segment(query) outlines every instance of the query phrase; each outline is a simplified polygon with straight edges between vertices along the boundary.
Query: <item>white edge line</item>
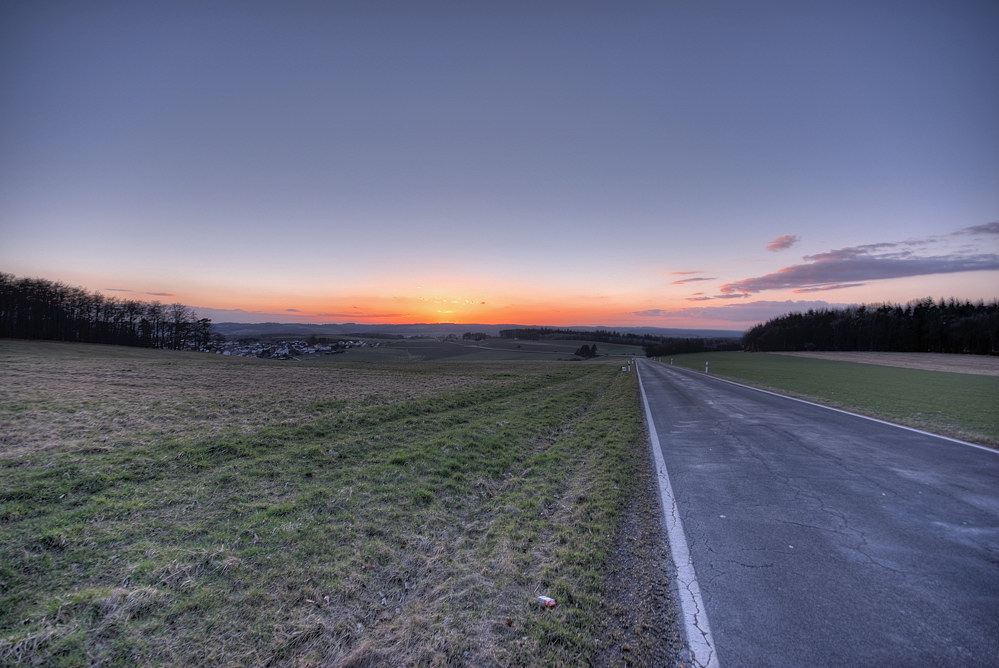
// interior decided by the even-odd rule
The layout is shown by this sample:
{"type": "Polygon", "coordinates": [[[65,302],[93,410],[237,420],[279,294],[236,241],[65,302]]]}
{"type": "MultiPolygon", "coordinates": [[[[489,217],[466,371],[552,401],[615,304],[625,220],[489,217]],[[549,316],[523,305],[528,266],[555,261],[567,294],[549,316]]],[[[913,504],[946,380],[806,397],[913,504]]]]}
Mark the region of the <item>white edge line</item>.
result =
{"type": "Polygon", "coordinates": [[[661,447],[642,380],[639,362],[638,366],[638,377],[657,474],[659,493],[672,559],[677,570],[678,594],[683,622],[683,631],[695,665],[707,668],[720,668],[699,586],[662,452],[661,447]]]}
{"type": "MultiPolygon", "coordinates": [[[[926,431],[900,424],[826,405],[737,382],[716,376],[707,375],[711,379],[740,387],[810,405],[897,428],[975,448],[999,455],[999,450],[978,444],[926,431]]],[[[697,376],[703,376],[701,372],[683,367],[670,366],[669,368],[697,376]]],[[[664,366],[668,366],[661,362],[657,362],[664,366]]]]}

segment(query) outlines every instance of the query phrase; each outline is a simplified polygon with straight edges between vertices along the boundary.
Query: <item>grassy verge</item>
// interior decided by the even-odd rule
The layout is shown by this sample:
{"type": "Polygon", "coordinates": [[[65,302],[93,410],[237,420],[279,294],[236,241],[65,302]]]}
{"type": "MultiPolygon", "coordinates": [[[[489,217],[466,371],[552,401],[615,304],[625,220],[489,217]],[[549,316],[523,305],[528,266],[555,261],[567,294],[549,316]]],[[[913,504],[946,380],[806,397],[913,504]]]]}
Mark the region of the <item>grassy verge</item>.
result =
{"type": "Polygon", "coordinates": [[[621,374],[617,363],[461,363],[319,367],[110,348],[0,342],[0,663],[34,665],[578,665],[592,662],[607,614],[606,565],[623,505],[646,455],[633,374],[621,374]],[[558,599],[557,608],[542,608],[534,598],[541,593],[558,599]]]}
{"type": "Polygon", "coordinates": [[[673,358],[674,364],[703,372],[705,361],[709,362],[710,374],[731,379],[932,432],[987,445],[999,446],[999,377],[929,371],[759,353],[724,352],[695,355],[680,355],[673,358]]]}

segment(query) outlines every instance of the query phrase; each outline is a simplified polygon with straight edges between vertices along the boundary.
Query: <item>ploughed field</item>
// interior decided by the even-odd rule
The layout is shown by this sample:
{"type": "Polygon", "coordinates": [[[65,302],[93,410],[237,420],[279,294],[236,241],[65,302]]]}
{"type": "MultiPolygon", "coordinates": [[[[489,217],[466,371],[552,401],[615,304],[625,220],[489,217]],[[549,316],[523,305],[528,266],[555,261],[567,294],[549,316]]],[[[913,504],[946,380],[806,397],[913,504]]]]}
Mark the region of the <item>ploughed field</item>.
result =
{"type": "Polygon", "coordinates": [[[200,354],[72,344],[0,341],[0,665],[568,665],[672,662],[680,650],[634,374],[620,372],[620,361],[278,362],[200,354]],[[556,598],[555,608],[541,606],[538,595],[556,598]]]}

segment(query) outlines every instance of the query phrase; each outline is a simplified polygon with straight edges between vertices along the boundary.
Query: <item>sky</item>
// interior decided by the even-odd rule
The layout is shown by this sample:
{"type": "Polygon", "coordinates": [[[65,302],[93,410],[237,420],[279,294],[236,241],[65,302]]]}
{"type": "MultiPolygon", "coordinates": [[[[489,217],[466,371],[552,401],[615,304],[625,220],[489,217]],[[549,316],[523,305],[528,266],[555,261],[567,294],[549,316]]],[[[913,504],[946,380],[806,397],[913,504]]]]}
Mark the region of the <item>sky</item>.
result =
{"type": "Polygon", "coordinates": [[[862,303],[902,303],[926,297],[992,301],[999,296],[999,5],[992,0],[889,1],[727,0],[305,2],[0,0],[0,272],[47,279],[121,298],[187,304],[216,322],[497,323],[553,326],[686,327],[741,330],[787,312],[862,303]]]}

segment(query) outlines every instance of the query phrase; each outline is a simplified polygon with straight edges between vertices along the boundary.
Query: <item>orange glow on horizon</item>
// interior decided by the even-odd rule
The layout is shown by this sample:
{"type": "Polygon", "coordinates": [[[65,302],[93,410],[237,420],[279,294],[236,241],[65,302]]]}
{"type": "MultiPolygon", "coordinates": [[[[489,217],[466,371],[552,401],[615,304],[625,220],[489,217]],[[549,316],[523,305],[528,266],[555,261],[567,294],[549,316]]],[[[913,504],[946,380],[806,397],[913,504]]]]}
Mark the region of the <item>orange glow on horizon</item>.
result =
{"type": "MultiPolygon", "coordinates": [[[[255,320],[251,314],[259,314],[257,321],[277,321],[319,323],[400,324],[426,324],[439,323],[497,325],[509,324],[559,327],[578,326],[650,326],[683,327],[683,323],[665,323],[660,319],[634,315],[642,309],[639,304],[607,300],[578,299],[574,301],[555,299],[549,302],[539,299],[494,301],[439,297],[370,297],[336,303],[320,299],[313,302],[296,302],[294,306],[287,307],[271,299],[259,302],[233,301],[223,305],[222,300],[199,299],[203,308],[239,311],[243,319],[255,320]]],[[[212,319],[222,323],[225,318],[221,315],[212,319]]],[[[677,303],[677,309],[686,306],[677,303]]]]}
{"type": "MultiPolygon", "coordinates": [[[[537,286],[505,285],[499,288],[468,282],[456,291],[453,278],[450,283],[421,281],[424,285],[396,291],[389,285],[373,295],[368,289],[364,295],[331,294],[319,287],[297,294],[288,294],[287,288],[262,294],[242,289],[224,294],[202,290],[178,296],[178,300],[196,307],[239,312],[238,316],[244,320],[258,313],[261,320],[284,320],[298,322],[333,323],[351,322],[377,324],[462,323],[487,325],[514,324],[559,326],[616,323],[629,318],[631,312],[640,310],[644,303],[632,295],[627,298],[597,297],[584,294],[564,294],[560,291],[537,286]]],[[[213,319],[220,321],[224,313],[213,319]]]]}
{"type": "MultiPolygon", "coordinates": [[[[449,285],[441,281],[432,286],[422,285],[395,291],[389,286],[377,292],[368,289],[359,295],[332,294],[324,285],[298,291],[295,286],[269,284],[262,286],[243,284],[223,290],[186,285],[167,297],[153,297],[151,293],[135,292],[128,294],[108,291],[107,296],[184,304],[217,323],[225,322],[350,323],[378,325],[437,324],[498,325],[634,328],[642,327],[744,330],[757,322],[747,323],[733,311],[731,321],[717,312],[724,303],[714,303],[707,309],[683,296],[683,291],[666,287],[657,295],[610,291],[589,293],[578,288],[568,290],[540,285],[506,285],[496,288],[470,281],[457,290],[453,278],[449,285]]],[[[140,289],[141,283],[131,284],[140,289]]]]}
{"type": "Polygon", "coordinates": [[[558,298],[547,300],[540,293],[526,299],[504,294],[493,293],[482,297],[452,296],[440,291],[418,295],[396,296],[368,295],[353,297],[336,296],[332,298],[316,294],[291,297],[272,295],[252,296],[248,295],[192,294],[178,294],[174,300],[200,308],[236,312],[244,319],[258,313],[261,320],[283,320],[298,322],[333,323],[350,322],[377,324],[404,324],[435,323],[571,325],[621,319],[622,312],[602,302],[596,309],[584,300],[568,301],[558,298]]]}

